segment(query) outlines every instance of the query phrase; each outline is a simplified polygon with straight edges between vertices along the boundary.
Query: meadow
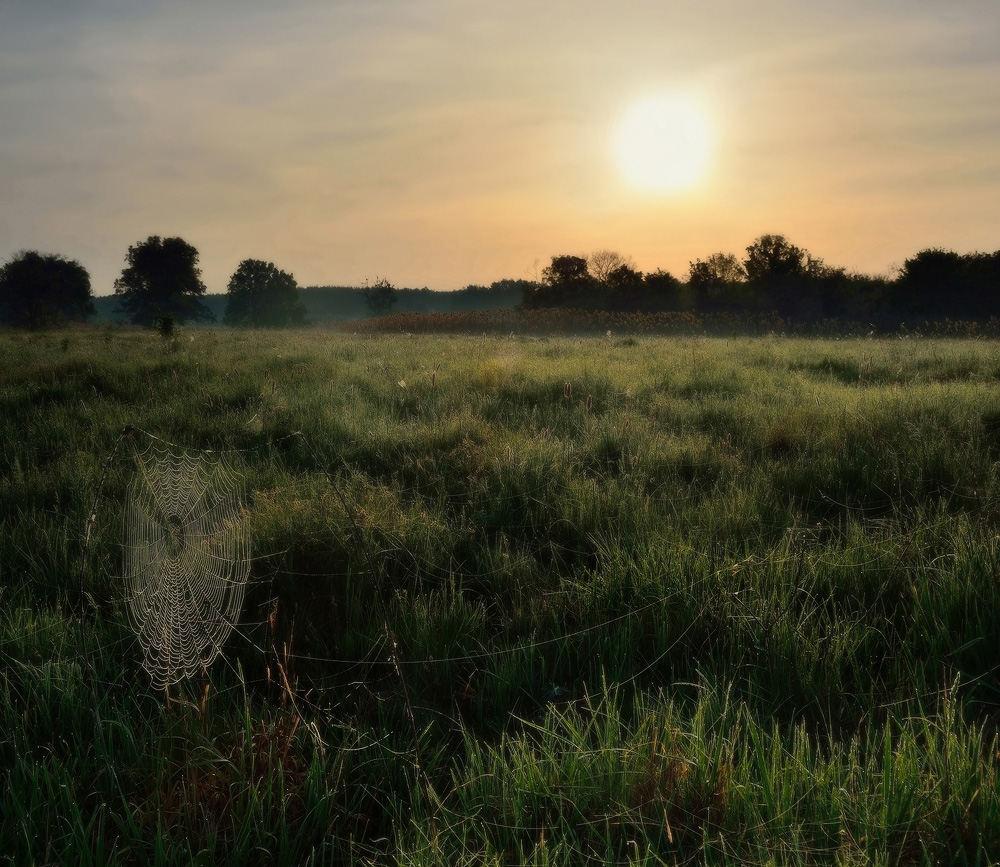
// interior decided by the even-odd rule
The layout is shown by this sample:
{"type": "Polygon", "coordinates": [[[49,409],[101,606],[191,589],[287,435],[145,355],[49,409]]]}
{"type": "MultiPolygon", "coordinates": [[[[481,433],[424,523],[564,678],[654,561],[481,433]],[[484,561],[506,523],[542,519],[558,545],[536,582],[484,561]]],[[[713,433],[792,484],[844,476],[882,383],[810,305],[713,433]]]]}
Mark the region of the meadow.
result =
{"type": "Polygon", "coordinates": [[[126,327],[0,335],[0,860],[13,864],[984,864],[1000,862],[1000,344],[989,339],[863,338],[471,335],[179,330],[172,339],[126,327]],[[163,448],[220,454],[241,478],[253,563],[240,621],[211,669],[165,693],[152,689],[123,604],[123,530],[136,457],[163,448]]]}

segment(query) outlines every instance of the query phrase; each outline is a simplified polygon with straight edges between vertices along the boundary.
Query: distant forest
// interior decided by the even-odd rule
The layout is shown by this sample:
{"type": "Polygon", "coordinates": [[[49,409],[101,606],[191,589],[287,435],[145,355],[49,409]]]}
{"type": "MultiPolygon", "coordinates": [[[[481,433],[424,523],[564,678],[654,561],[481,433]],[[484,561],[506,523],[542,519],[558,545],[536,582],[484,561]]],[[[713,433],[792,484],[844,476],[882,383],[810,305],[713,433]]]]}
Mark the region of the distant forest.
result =
{"type": "MultiPolygon", "coordinates": [[[[487,287],[470,285],[464,289],[455,291],[434,291],[427,288],[398,288],[394,289],[397,299],[391,309],[391,313],[446,313],[476,310],[510,309],[520,304],[526,288],[533,289],[536,285],[528,281],[516,280],[500,280],[487,287]]],[[[317,323],[361,319],[372,315],[363,291],[360,287],[332,286],[299,287],[298,297],[305,307],[307,321],[317,323]]],[[[96,322],[124,321],[125,317],[116,310],[120,300],[116,295],[94,297],[93,301],[96,313],[89,321],[96,322]]],[[[214,315],[217,322],[223,322],[228,294],[206,294],[199,299],[214,315]]]]}

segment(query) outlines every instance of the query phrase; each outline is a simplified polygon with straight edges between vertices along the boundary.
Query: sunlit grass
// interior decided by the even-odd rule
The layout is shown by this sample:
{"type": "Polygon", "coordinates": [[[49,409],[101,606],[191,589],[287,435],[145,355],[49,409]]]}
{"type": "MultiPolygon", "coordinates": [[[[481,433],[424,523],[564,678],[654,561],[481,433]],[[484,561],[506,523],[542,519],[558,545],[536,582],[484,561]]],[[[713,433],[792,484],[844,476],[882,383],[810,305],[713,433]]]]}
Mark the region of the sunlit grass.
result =
{"type": "Polygon", "coordinates": [[[397,336],[182,330],[174,342],[128,328],[48,334],[0,334],[0,636],[0,763],[5,781],[0,851],[14,863],[259,863],[261,850],[278,863],[986,863],[1000,859],[997,757],[1000,528],[1000,346],[988,340],[740,338],[397,336]],[[130,442],[144,449],[150,434],[188,448],[227,449],[245,484],[255,562],[241,624],[204,682],[187,684],[169,708],[148,689],[122,606],[121,508],[133,468],[130,442]],[[432,788],[430,802],[419,781],[400,685],[389,662],[383,609],[396,636],[432,788]],[[80,537],[104,463],[125,425],[136,429],[109,471],[83,576],[80,537]]]}

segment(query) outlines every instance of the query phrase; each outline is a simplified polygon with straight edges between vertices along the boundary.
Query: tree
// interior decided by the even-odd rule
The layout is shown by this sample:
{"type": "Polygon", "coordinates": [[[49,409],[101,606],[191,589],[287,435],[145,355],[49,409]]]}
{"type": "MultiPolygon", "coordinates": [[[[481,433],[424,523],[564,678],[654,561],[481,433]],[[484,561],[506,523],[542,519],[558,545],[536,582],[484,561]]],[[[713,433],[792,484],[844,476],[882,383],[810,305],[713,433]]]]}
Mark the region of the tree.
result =
{"type": "Polygon", "coordinates": [[[789,242],[782,234],[766,234],[757,238],[751,245],[746,248],[747,258],[742,263],[749,281],[773,283],[801,276],[806,272],[807,253],[789,242]]]}
{"type": "Polygon", "coordinates": [[[748,301],[744,285],[747,280],[747,272],[735,255],[721,252],[710,255],[704,260],[699,259],[689,264],[688,285],[697,306],[701,310],[718,310],[746,306],[748,301]]]}
{"type": "Polygon", "coordinates": [[[661,269],[645,274],[644,280],[646,297],[644,302],[646,309],[653,311],[676,311],[687,310],[694,306],[685,285],[668,271],[661,269]]]}
{"type": "Polygon", "coordinates": [[[821,260],[815,259],[806,251],[789,242],[783,235],[768,234],[758,237],[747,249],[747,256],[743,263],[753,293],[769,307],[782,315],[797,319],[817,319],[822,317],[823,311],[819,282],[817,278],[824,267],[821,260]]]}
{"type": "Polygon", "coordinates": [[[366,285],[362,293],[370,313],[374,316],[386,315],[398,300],[398,295],[394,286],[385,278],[377,278],[373,283],[366,285]]]}
{"type": "Polygon", "coordinates": [[[118,307],[134,324],[151,325],[159,316],[168,315],[183,324],[186,320],[214,321],[214,313],[199,300],[207,292],[197,265],[199,251],[179,237],[161,239],[154,235],[128,249],[125,268],[114,284],[116,296],[120,297],[118,307]]]}
{"type": "Polygon", "coordinates": [[[560,286],[585,285],[591,282],[592,276],[589,272],[587,258],[571,255],[552,256],[550,265],[543,269],[542,273],[543,283],[553,287],[560,286]]]}
{"type": "Polygon", "coordinates": [[[889,304],[901,315],[933,318],[984,319],[1000,314],[1000,251],[992,254],[980,253],[960,254],[954,251],[937,248],[923,249],[904,262],[898,277],[889,290],[889,304]]]}
{"type": "Polygon", "coordinates": [[[304,324],[306,311],[299,298],[298,285],[292,275],[277,268],[273,263],[251,259],[241,261],[228,283],[224,322],[229,325],[249,327],[286,327],[304,324]]]}
{"type": "Polygon", "coordinates": [[[533,292],[525,291],[524,306],[533,307],[593,307],[597,301],[598,283],[589,272],[587,258],[571,255],[552,256],[551,264],[542,270],[542,285],[533,292]]]}
{"type": "Polygon", "coordinates": [[[599,282],[607,284],[613,272],[623,267],[635,271],[634,261],[629,257],[612,250],[600,250],[592,253],[587,260],[587,270],[592,277],[599,282]]]}
{"type": "Polygon", "coordinates": [[[17,254],[0,269],[0,322],[18,327],[40,328],[72,321],[82,321],[95,312],[89,274],[78,262],[53,254],[42,254],[36,251],[24,251],[17,254]]]}
{"type": "Polygon", "coordinates": [[[697,286],[705,286],[744,282],[747,278],[747,273],[735,255],[721,252],[710,255],[704,260],[699,259],[689,264],[689,282],[697,286]]]}
{"type": "Polygon", "coordinates": [[[989,253],[967,253],[963,258],[966,264],[966,278],[969,293],[968,308],[970,316],[981,319],[1000,315],[1000,250],[989,253]]]}
{"type": "Polygon", "coordinates": [[[623,311],[635,311],[644,305],[645,288],[644,275],[629,264],[622,263],[609,272],[602,282],[606,285],[609,291],[607,300],[609,309],[623,311]]]}
{"type": "Polygon", "coordinates": [[[947,316],[959,316],[955,302],[962,294],[965,267],[962,256],[956,252],[939,248],[920,250],[916,255],[905,260],[897,283],[895,295],[900,310],[908,314],[932,317],[947,316]]]}

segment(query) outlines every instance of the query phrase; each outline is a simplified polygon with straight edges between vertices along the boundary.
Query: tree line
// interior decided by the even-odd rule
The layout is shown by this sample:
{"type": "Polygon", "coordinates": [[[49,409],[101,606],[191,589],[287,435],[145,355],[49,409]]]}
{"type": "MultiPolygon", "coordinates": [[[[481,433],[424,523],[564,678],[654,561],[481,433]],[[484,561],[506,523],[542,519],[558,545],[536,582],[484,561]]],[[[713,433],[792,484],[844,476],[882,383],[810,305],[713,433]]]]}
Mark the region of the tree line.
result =
{"type": "MultiPolygon", "coordinates": [[[[830,265],[777,233],[756,238],[741,257],[724,251],[691,262],[683,280],[662,269],[643,274],[629,257],[608,249],[581,255],[555,255],[538,280],[499,280],[489,287],[470,285],[455,294],[403,289],[418,305],[431,307],[420,298],[445,295],[463,308],[513,306],[632,312],[680,311],[702,313],[776,314],[795,323],[833,319],[871,323],[880,328],[895,328],[903,321],[954,319],[983,321],[1000,315],[1000,252],[962,254],[938,248],[925,249],[905,261],[894,276],[868,276],[830,265]]],[[[206,288],[201,279],[197,249],[182,239],[153,236],[128,248],[124,267],[114,286],[119,312],[133,324],[172,327],[173,323],[214,321],[215,315],[204,302],[206,288]]],[[[0,324],[34,328],[84,320],[95,313],[89,275],[80,263],[55,254],[27,251],[17,254],[0,269],[0,324]]],[[[293,275],[264,260],[244,259],[228,281],[223,323],[234,326],[281,327],[305,324],[306,310],[293,275]]],[[[401,294],[386,279],[378,279],[359,290],[369,315],[384,315],[395,310],[401,294]]]]}
{"type": "Polygon", "coordinates": [[[537,285],[525,294],[524,305],[531,308],[561,307],[632,312],[688,311],[698,313],[776,314],[792,322],[815,322],[827,319],[867,322],[891,329],[906,321],[951,319],[982,320],[1000,316],[1000,252],[960,254],[938,248],[926,249],[907,259],[894,276],[871,276],[832,266],[778,234],[764,234],[747,246],[744,257],[722,252],[691,262],[684,281],[663,270],[643,274],[629,258],[613,251],[599,251],[589,256],[562,255],[553,257],[537,285]]]}

